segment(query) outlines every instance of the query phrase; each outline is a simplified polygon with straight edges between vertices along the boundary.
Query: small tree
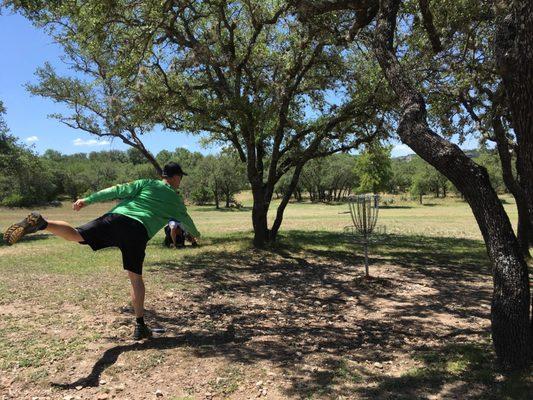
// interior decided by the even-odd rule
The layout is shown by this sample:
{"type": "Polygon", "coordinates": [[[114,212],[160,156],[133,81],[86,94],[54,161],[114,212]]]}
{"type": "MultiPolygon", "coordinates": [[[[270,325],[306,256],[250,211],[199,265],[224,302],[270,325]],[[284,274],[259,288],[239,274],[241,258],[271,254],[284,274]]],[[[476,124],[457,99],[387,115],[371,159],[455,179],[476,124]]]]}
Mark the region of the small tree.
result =
{"type": "Polygon", "coordinates": [[[423,196],[426,195],[429,190],[429,185],[427,180],[427,176],[422,172],[422,173],[419,172],[413,177],[412,182],[410,189],[410,193],[413,198],[418,198],[419,204],[423,205],[423,196]]]}
{"type": "Polygon", "coordinates": [[[391,147],[384,147],[378,144],[373,144],[366,147],[364,152],[357,158],[356,170],[360,180],[358,191],[365,193],[368,192],[377,193],[387,188],[392,177],[391,160],[390,154],[391,152],[391,147]]]}
{"type": "Polygon", "coordinates": [[[245,167],[236,154],[228,150],[227,150],[220,153],[216,158],[216,162],[217,166],[215,174],[215,178],[218,183],[218,188],[225,201],[226,208],[230,207],[231,202],[234,202],[234,195],[239,192],[247,186],[246,172],[245,167]]]}

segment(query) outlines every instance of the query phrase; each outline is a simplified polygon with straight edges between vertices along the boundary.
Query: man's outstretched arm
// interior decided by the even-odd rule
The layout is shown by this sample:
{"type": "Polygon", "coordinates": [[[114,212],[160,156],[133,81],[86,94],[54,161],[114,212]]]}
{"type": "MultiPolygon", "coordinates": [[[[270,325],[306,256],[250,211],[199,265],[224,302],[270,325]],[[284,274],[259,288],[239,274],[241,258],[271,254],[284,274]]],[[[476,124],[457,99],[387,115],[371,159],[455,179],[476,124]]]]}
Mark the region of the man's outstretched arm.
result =
{"type": "Polygon", "coordinates": [[[92,194],[85,198],[76,200],[73,204],[73,210],[78,211],[87,205],[97,202],[128,198],[132,197],[140,191],[144,185],[146,180],[139,180],[129,183],[116,185],[102,190],[92,194]]]}

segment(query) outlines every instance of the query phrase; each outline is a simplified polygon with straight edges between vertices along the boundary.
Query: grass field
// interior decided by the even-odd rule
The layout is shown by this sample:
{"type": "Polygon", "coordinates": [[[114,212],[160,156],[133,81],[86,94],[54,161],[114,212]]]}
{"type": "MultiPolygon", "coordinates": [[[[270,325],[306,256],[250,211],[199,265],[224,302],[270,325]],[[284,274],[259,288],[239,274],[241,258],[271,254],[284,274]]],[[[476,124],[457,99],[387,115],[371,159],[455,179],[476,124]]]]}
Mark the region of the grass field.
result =
{"type": "MultiPolygon", "coordinates": [[[[341,232],[350,222],[346,204],[291,204],[286,211],[280,243],[265,251],[252,249],[250,197],[246,192],[239,198],[245,208],[218,211],[211,207],[193,207],[189,209],[202,234],[201,246],[177,251],[163,248],[161,233],[149,243],[145,265],[147,319],[151,325],[166,328],[166,333],[142,343],[131,342],[132,322],[128,282],[121,269],[120,253],[113,248],[95,252],[44,234],[33,235],[12,247],[0,243],[0,398],[99,399],[154,399],[158,390],[166,399],[244,399],[261,397],[275,399],[529,399],[533,390],[532,375],[504,376],[494,367],[489,320],[491,285],[490,269],[477,226],[468,206],[459,199],[427,199],[424,206],[396,199],[392,206],[381,210],[379,222],[388,232],[371,248],[371,280],[363,279],[361,248],[341,232]]],[[[109,204],[96,204],[76,214],[67,206],[42,210],[45,217],[81,224],[107,211],[109,204]]],[[[0,209],[0,231],[25,215],[27,210],[0,209]]],[[[503,199],[513,223],[517,216],[510,198],[503,199]]]]}

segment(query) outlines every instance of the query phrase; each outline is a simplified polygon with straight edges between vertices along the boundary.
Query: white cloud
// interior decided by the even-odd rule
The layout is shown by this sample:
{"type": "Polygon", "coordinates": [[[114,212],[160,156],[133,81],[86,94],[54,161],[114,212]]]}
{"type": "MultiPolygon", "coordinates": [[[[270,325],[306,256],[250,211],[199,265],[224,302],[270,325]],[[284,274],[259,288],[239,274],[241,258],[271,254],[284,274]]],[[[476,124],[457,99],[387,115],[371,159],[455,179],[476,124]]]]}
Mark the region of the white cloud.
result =
{"type": "Polygon", "coordinates": [[[405,144],[399,144],[394,146],[391,153],[392,157],[399,157],[404,156],[410,154],[414,154],[413,150],[408,146],[405,144]]]}
{"type": "Polygon", "coordinates": [[[84,140],[80,138],[78,138],[72,141],[75,146],[101,146],[108,145],[112,142],[109,141],[103,140],[100,141],[95,139],[84,140]]]}
{"type": "Polygon", "coordinates": [[[39,139],[37,136],[31,136],[29,137],[28,137],[24,140],[28,143],[34,143],[40,140],[39,139]]]}

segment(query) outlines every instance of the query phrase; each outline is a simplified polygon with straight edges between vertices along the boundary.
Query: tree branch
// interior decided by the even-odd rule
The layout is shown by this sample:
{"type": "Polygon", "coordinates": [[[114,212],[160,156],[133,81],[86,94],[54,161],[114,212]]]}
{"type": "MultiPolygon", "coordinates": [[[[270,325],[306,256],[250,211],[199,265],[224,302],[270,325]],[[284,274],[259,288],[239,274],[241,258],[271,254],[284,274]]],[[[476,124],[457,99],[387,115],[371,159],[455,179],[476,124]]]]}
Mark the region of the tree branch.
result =
{"type": "Polygon", "coordinates": [[[419,0],[419,6],[422,14],[423,20],[423,24],[425,28],[432,46],[434,53],[440,53],[443,49],[438,33],[434,25],[433,20],[433,16],[430,9],[429,4],[429,0],[419,0]]]}

